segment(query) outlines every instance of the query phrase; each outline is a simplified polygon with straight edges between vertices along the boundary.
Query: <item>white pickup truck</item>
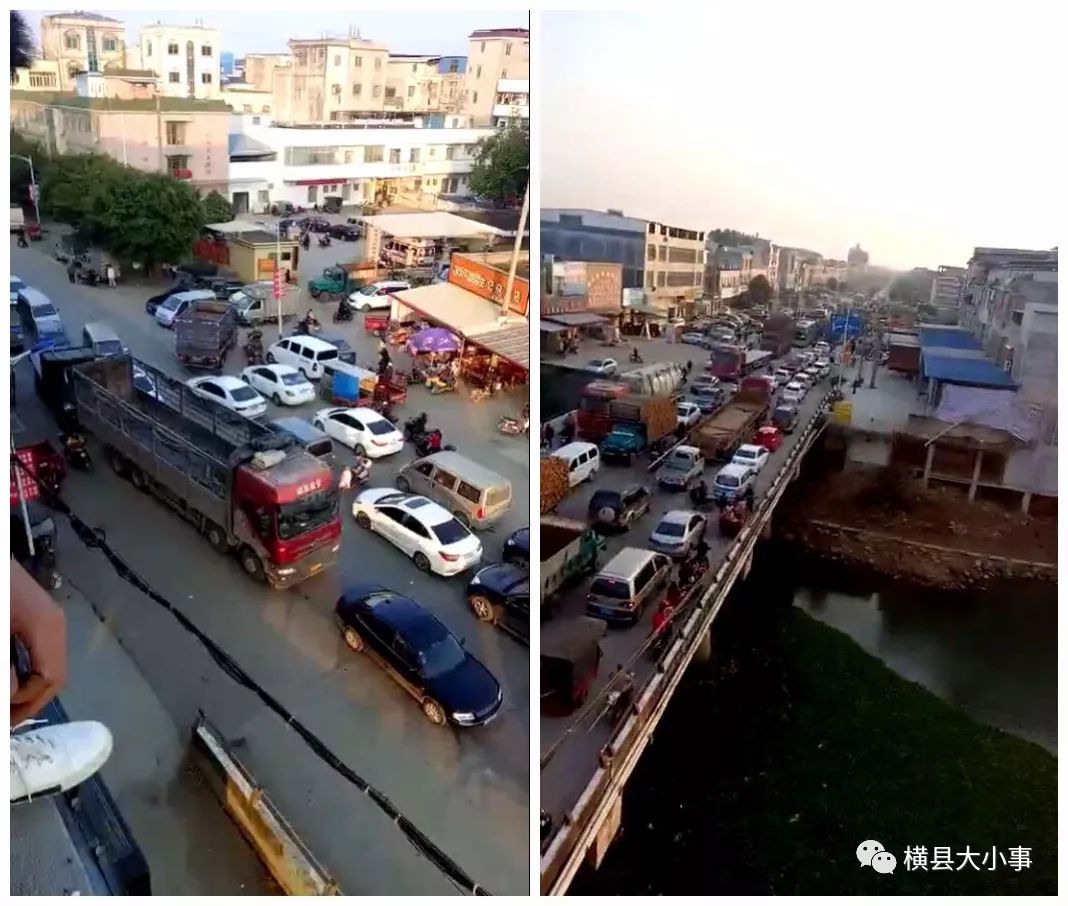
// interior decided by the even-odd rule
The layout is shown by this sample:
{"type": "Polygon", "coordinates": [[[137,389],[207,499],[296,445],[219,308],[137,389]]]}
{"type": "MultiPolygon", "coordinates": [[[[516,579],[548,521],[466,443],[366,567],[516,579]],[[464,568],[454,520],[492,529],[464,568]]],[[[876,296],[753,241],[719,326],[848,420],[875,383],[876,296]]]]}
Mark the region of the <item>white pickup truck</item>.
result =
{"type": "Polygon", "coordinates": [[[11,205],[11,233],[17,232],[25,227],[25,217],[23,209],[17,205],[11,205]]]}

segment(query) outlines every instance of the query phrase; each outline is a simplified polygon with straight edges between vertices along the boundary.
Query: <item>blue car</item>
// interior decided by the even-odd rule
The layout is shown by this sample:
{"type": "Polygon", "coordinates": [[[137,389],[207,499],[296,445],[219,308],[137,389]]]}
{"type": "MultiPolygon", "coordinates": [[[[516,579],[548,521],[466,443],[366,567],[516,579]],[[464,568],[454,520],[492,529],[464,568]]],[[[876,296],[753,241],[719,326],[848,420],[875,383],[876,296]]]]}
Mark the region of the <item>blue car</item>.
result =
{"type": "Polygon", "coordinates": [[[426,718],[439,727],[448,724],[464,727],[484,725],[496,717],[502,706],[502,692],[498,682],[485,666],[465,649],[439,620],[412,599],[378,585],[358,584],[348,587],[336,604],[336,616],[345,642],[354,651],[365,653],[383,669],[419,703],[426,718]]]}

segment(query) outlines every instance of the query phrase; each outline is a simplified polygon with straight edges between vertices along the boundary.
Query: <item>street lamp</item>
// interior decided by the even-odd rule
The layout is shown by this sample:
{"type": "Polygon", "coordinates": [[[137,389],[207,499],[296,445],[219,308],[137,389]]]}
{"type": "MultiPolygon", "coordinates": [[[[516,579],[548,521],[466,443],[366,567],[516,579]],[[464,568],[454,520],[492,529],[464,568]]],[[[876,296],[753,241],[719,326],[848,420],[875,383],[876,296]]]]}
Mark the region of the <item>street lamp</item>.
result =
{"type": "Polygon", "coordinates": [[[19,155],[12,153],[10,157],[21,160],[27,163],[30,171],[31,187],[31,191],[34,203],[35,209],[36,222],[40,225],[41,221],[39,207],[37,186],[36,182],[32,157],[19,155]]]}

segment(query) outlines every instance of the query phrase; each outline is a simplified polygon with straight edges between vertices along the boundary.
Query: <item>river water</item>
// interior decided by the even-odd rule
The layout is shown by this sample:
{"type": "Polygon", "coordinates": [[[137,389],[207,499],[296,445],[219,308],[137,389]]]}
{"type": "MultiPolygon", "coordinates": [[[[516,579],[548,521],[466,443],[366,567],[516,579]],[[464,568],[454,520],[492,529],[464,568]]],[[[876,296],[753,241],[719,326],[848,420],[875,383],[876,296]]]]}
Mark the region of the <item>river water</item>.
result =
{"type": "Polygon", "coordinates": [[[1048,584],[1014,583],[1001,591],[973,593],[920,592],[913,589],[903,590],[887,585],[870,591],[853,588],[847,590],[803,587],[794,591],[794,605],[820,621],[849,635],[856,643],[904,678],[919,684],[974,718],[1032,741],[1055,753],[1057,746],[1057,614],[1055,587],[1048,584]]]}

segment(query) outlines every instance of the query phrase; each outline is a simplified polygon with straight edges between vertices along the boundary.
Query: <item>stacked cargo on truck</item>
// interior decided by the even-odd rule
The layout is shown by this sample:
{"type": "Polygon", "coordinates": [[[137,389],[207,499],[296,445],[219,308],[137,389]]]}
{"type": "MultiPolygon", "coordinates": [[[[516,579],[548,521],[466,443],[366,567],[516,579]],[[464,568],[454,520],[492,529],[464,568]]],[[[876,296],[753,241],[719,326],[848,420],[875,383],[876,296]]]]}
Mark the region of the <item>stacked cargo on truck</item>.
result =
{"type": "Polygon", "coordinates": [[[755,431],[766,419],[773,388],[773,381],[761,376],[745,378],[733,398],[707,421],[692,432],[690,442],[701,450],[706,459],[720,461],[730,459],[740,445],[749,441],[755,431]]]}
{"type": "Polygon", "coordinates": [[[675,403],[670,396],[642,396],[628,394],[612,399],[609,404],[609,414],[611,429],[601,442],[601,456],[628,459],[633,455],[641,453],[674,432],[677,423],[675,403]]]}
{"type": "Polygon", "coordinates": [[[760,346],[761,350],[769,352],[776,358],[786,354],[792,348],[794,333],[794,319],[789,315],[781,312],[771,313],[763,324],[760,346]]]}
{"type": "Polygon", "coordinates": [[[672,363],[647,366],[627,372],[612,380],[598,380],[590,382],[582,392],[579,401],[576,426],[579,437],[592,442],[599,442],[611,432],[613,425],[612,405],[614,401],[623,397],[666,398],[673,404],[684,381],[684,373],[679,365],[672,363]]]}
{"type": "Polygon", "coordinates": [[[303,449],[295,439],[193,395],[186,386],[146,364],[122,355],[79,365],[71,370],[78,419],[104,446],[111,468],[136,486],[157,496],[193,524],[221,554],[235,551],[247,575],[283,588],[314,576],[335,563],[340,545],[341,525],[338,509],[338,491],[331,469],[303,449]]]}
{"type": "Polygon", "coordinates": [[[174,321],[176,336],[176,354],[179,361],[189,367],[221,368],[227,353],[236,343],[237,333],[237,316],[233,305],[229,302],[204,299],[193,302],[174,321]]]}
{"type": "Polygon", "coordinates": [[[604,540],[592,527],[582,521],[556,516],[542,516],[541,521],[541,598],[543,617],[547,612],[555,595],[565,583],[577,576],[596,571],[599,555],[605,548],[604,540]]]}

